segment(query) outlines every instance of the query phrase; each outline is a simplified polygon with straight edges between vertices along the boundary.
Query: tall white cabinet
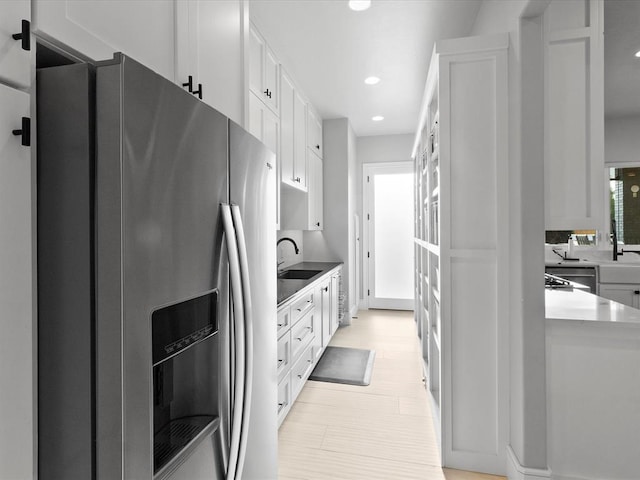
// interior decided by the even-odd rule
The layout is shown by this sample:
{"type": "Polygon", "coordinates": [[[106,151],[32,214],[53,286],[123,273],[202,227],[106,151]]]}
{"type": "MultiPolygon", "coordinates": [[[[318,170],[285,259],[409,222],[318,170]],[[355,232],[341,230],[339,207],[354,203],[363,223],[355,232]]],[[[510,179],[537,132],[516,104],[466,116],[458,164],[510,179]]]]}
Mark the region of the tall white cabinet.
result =
{"type": "Polygon", "coordinates": [[[34,479],[35,426],[33,339],[34,332],[33,303],[33,253],[32,230],[33,208],[31,190],[33,182],[32,170],[31,137],[29,131],[32,60],[35,49],[27,22],[23,33],[23,21],[30,21],[30,5],[27,0],[0,2],[0,81],[0,185],[0,303],[2,310],[0,318],[0,403],[2,414],[0,432],[0,479],[34,479]],[[22,39],[13,36],[23,35],[22,39]]]}
{"type": "Polygon", "coordinates": [[[442,464],[447,467],[501,474],[505,473],[509,407],[508,400],[508,286],[504,280],[507,276],[509,248],[507,224],[504,220],[508,218],[507,55],[509,44],[508,36],[503,34],[441,41],[436,44],[429,72],[422,113],[414,150],[415,178],[415,279],[416,297],[415,313],[421,340],[428,390],[432,400],[436,429],[440,434],[442,464]]]}

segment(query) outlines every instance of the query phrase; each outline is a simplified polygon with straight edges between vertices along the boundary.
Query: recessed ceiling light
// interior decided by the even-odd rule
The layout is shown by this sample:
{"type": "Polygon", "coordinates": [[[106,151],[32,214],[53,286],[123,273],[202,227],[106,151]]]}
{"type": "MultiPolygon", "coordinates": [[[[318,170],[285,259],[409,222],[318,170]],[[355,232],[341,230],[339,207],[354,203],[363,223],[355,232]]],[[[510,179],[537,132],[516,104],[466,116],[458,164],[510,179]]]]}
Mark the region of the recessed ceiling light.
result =
{"type": "Polygon", "coordinates": [[[636,57],[640,58],[640,51],[638,51],[635,53],[635,57],[636,57]]]}
{"type": "Polygon", "coordinates": [[[375,116],[373,116],[372,119],[374,121],[380,121],[384,120],[384,117],[379,115],[375,116]]]}
{"type": "Polygon", "coordinates": [[[350,0],[349,2],[349,6],[352,10],[357,11],[361,11],[365,10],[369,8],[371,3],[371,0],[350,0]]]}
{"type": "Polygon", "coordinates": [[[380,78],[379,78],[375,76],[370,76],[365,79],[364,82],[369,85],[374,85],[380,82],[380,78]]]}

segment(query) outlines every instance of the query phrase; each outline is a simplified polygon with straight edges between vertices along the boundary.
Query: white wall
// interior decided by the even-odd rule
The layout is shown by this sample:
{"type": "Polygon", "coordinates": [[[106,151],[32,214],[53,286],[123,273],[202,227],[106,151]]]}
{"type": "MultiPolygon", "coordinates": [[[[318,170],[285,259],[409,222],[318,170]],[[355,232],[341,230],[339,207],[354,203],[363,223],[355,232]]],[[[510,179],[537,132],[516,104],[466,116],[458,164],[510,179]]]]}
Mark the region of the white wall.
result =
{"type": "MultiPolygon", "coordinates": [[[[414,133],[406,134],[357,137],[356,143],[357,159],[357,165],[355,169],[357,174],[354,180],[355,185],[356,213],[359,218],[361,241],[361,245],[363,245],[363,238],[366,219],[366,212],[363,212],[363,179],[362,181],[363,164],[368,163],[398,162],[407,161],[411,161],[411,153],[415,137],[414,133]]],[[[360,287],[357,293],[360,303],[364,298],[365,287],[364,270],[364,264],[366,261],[366,253],[361,248],[360,263],[360,287]]]]}
{"type": "Polygon", "coordinates": [[[635,116],[615,117],[609,117],[605,118],[605,164],[634,163],[640,162],[640,114],[635,116]]]}
{"type": "Polygon", "coordinates": [[[350,324],[350,312],[356,311],[357,303],[354,284],[355,280],[354,270],[355,260],[355,241],[353,219],[356,209],[356,199],[354,183],[356,164],[355,136],[347,118],[323,121],[323,143],[324,147],[323,170],[323,203],[324,229],[320,232],[306,231],[302,233],[305,247],[304,260],[327,261],[342,261],[344,264],[342,272],[345,297],[345,315],[342,324],[350,324]]]}
{"type": "Polygon", "coordinates": [[[524,9],[531,0],[484,0],[482,5],[477,15],[473,26],[470,35],[480,35],[492,33],[500,33],[510,31],[513,27],[514,20],[519,18],[524,9]]]}

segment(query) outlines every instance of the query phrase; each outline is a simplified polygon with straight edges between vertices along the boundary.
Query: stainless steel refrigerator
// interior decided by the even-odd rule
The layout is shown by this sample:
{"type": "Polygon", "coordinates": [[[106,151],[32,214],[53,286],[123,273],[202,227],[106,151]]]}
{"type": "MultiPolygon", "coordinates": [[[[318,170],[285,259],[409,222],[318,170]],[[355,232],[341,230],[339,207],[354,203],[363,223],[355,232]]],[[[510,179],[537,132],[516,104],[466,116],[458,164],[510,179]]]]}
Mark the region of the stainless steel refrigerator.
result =
{"type": "Polygon", "coordinates": [[[90,480],[143,479],[200,480],[226,479],[265,480],[277,478],[275,267],[275,155],[239,126],[192,95],[128,57],[117,53],[111,61],[46,68],[37,71],[38,225],[38,473],[40,479],[90,480]]]}

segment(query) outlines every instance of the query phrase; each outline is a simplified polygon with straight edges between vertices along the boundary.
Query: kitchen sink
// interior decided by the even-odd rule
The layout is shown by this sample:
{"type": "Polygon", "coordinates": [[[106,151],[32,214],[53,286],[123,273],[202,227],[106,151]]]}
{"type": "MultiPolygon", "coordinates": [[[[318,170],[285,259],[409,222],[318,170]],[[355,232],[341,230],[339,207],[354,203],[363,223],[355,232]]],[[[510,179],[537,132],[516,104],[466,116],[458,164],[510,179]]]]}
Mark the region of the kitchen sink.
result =
{"type": "Polygon", "coordinates": [[[278,274],[278,279],[289,279],[304,280],[309,279],[322,272],[319,270],[302,270],[293,269],[287,270],[282,272],[278,274]]]}

